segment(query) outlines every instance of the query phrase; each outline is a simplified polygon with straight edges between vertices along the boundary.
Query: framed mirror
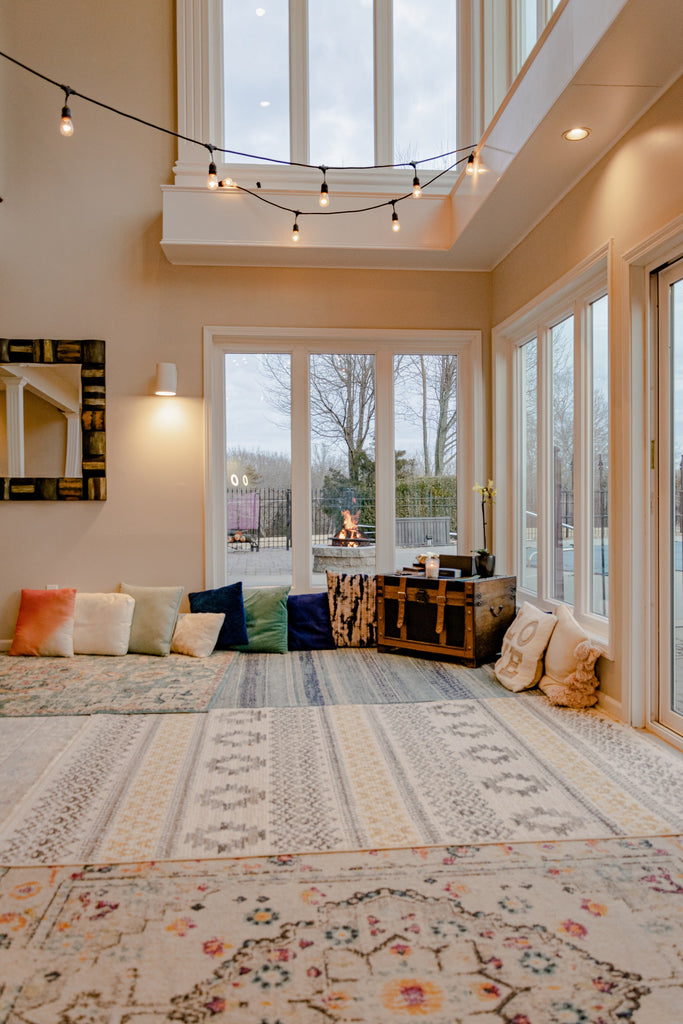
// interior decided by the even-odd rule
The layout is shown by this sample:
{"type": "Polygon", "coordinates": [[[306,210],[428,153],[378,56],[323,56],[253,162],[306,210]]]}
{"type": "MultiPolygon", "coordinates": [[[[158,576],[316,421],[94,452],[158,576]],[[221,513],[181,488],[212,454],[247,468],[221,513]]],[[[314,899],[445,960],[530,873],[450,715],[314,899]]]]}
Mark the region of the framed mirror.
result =
{"type": "Polygon", "coordinates": [[[0,339],[0,475],[0,500],[106,500],[106,427],[105,342],[100,340],[0,339]]]}

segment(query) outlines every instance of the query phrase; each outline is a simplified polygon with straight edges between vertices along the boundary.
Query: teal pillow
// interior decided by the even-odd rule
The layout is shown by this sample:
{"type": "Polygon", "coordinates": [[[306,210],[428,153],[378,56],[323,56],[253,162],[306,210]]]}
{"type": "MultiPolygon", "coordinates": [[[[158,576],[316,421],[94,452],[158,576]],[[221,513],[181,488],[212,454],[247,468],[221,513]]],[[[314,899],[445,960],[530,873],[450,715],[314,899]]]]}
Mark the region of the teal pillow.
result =
{"type": "Polygon", "coordinates": [[[249,588],[243,589],[243,596],[247,627],[248,641],[247,645],[240,645],[235,648],[241,652],[277,653],[286,653],[288,648],[288,628],[287,599],[290,589],[289,585],[279,587],[249,588]]]}

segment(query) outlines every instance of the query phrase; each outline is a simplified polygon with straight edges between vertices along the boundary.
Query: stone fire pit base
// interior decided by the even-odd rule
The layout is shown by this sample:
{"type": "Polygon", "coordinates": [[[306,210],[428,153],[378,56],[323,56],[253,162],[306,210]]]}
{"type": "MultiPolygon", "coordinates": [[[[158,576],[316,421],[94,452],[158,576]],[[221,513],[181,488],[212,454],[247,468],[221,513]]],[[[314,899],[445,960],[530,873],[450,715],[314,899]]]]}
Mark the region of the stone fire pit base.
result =
{"type": "Polygon", "coordinates": [[[371,545],[360,547],[351,547],[326,545],[324,546],[313,546],[313,573],[323,573],[327,571],[338,572],[375,570],[375,546],[371,545]]]}

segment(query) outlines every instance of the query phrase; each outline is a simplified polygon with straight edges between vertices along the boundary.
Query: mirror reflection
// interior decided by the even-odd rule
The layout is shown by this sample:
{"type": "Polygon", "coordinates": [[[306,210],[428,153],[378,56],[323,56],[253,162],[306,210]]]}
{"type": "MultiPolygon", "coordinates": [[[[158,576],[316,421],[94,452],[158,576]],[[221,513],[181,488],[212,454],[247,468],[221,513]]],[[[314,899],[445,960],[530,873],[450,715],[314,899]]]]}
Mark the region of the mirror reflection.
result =
{"type": "Polygon", "coordinates": [[[50,364],[13,363],[0,365],[0,477],[57,477],[78,478],[82,476],[81,408],[81,364],[50,364]]]}

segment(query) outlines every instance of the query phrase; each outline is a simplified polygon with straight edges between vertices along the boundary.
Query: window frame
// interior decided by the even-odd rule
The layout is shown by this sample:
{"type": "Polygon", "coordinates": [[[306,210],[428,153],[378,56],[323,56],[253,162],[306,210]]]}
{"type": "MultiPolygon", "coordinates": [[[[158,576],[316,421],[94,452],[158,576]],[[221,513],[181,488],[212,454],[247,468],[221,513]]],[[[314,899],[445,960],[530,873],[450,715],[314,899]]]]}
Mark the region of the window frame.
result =
{"type": "MultiPolygon", "coordinates": [[[[227,578],[226,521],[225,493],[226,489],[225,449],[226,445],[224,353],[249,351],[291,354],[292,392],[291,448],[292,452],[292,499],[293,593],[305,593],[316,589],[312,581],[312,552],[310,504],[310,444],[308,382],[308,356],[313,353],[358,352],[374,354],[376,379],[376,511],[378,523],[392,521],[395,514],[394,463],[393,355],[398,354],[457,354],[459,359],[458,386],[458,437],[463,439],[459,448],[457,470],[459,550],[467,552],[475,547],[476,532],[474,480],[485,478],[482,358],[482,331],[470,330],[266,328],[209,326],[204,328],[205,497],[205,586],[223,586],[227,578]]],[[[378,530],[376,573],[395,572],[394,529],[378,530]]]]}
{"type": "MultiPolygon", "coordinates": [[[[518,602],[526,600],[551,612],[567,602],[551,597],[552,505],[552,365],[550,339],[552,328],[572,314],[574,323],[574,615],[593,637],[608,645],[611,641],[612,600],[606,618],[591,611],[590,591],[593,561],[591,537],[592,509],[592,339],[589,333],[591,303],[604,296],[609,299],[607,247],[493,330],[494,479],[499,482],[499,496],[494,512],[497,550],[507,570],[518,575],[522,556],[522,435],[520,391],[522,384],[522,345],[537,338],[538,414],[537,486],[538,490],[538,565],[537,594],[518,583],[518,602]]],[[[613,458],[608,459],[608,523],[612,526],[613,458]]],[[[610,401],[608,432],[611,439],[614,410],[610,401]]],[[[612,316],[608,305],[608,333],[611,342],[612,316]]]]}

